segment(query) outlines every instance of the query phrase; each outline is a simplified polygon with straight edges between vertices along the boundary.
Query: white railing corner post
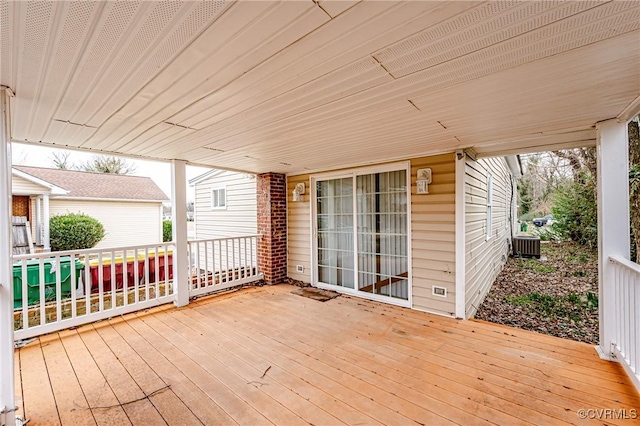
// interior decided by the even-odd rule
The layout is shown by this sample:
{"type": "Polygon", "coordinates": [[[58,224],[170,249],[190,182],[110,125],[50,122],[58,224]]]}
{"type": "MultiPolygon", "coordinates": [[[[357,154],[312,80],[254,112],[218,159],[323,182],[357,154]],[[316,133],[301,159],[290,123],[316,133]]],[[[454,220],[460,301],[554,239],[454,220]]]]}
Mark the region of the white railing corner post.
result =
{"type": "Polygon", "coordinates": [[[610,256],[614,256],[630,259],[629,198],[628,175],[629,164],[628,159],[628,140],[627,123],[613,119],[597,123],[597,155],[598,163],[597,176],[598,237],[599,295],[599,313],[600,331],[598,351],[601,357],[611,359],[611,349],[616,337],[616,314],[617,310],[615,296],[615,267],[609,260],[610,256]]]}
{"type": "Polygon", "coordinates": [[[0,165],[0,220],[0,425],[15,425],[14,343],[13,294],[11,209],[12,189],[11,154],[9,102],[8,88],[0,87],[0,165]]]}
{"type": "Polygon", "coordinates": [[[186,306],[189,302],[190,275],[188,253],[187,220],[186,191],[186,162],[182,160],[172,160],[171,164],[172,178],[172,235],[174,244],[173,261],[174,274],[173,277],[173,282],[175,294],[175,306],[186,306]]]}

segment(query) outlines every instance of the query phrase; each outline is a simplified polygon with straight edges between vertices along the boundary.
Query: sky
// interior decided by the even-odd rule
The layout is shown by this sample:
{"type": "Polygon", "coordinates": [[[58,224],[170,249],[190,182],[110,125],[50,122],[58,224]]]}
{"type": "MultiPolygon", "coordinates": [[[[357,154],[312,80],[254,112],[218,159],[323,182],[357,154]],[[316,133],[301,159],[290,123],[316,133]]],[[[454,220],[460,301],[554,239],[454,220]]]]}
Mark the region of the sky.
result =
{"type": "MultiPolygon", "coordinates": [[[[81,164],[92,158],[96,154],[92,153],[70,150],[59,149],[50,147],[16,143],[12,143],[12,161],[14,165],[19,165],[54,168],[53,157],[53,153],[70,152],[69,161],[72,164],[81,164]]],[[[169,163],[154,161],[126,158],[136,169],[133,175],[150,177],[165,193],[170,198],[171,196],[171,171],[169,163]]],[[[186,169],[187,181],[209,170],[208,168],[191,166],[187,165],[186,169]]],[[[187,185],[187,201],[193,201],[194,197],[194,193],[193,189],[187,185]]]]}

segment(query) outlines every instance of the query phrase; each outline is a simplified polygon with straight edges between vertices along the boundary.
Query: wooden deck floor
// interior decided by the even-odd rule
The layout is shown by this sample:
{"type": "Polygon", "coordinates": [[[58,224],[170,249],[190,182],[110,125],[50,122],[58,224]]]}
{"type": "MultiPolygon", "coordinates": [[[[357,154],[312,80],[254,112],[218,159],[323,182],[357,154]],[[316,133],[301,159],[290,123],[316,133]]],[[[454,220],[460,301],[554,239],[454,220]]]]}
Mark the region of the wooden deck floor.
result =
{"type": "Polygon", "coordinates": [[[407,424],[609,424],[631,425],[635,421],[615,418],[633,415],[632,409],[640,407],[640,398],[618,364],[600,360],[591,346],[482,322],[458,321],[345,296],[323,303],[291,294],[293,287],[283,286],[252,288],[199,301],[181,309],[165,307],[46,336],[15,352],[17,395],[22,398],[20,414],[35,424],[93,425],[218,424],[262,425],[407,424]],[[602,421],[578,418],[580,409],[627,409],[602,421]]]}

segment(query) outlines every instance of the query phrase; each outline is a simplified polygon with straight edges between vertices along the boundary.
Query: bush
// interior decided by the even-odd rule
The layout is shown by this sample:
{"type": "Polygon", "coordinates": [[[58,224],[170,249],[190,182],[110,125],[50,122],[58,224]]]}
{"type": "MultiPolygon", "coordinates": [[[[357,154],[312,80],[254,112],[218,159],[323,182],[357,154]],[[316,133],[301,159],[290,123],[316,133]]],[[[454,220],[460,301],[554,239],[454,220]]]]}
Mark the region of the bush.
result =
{"type": "Polygon", "coordinates": [[[523,214],[518,219],[522,222],[530,222],[535,218],[544,216],[546,215],[538,211],[534,212],[530,212],[523,214]]]}
{"type": "Polygon", "coordinates": [[[534,228],[531,235],[539,237],[541,241],[554,241],[558,242],[563,240],[563,233],[556,228],[556,224],[554,222],[552,225],[548,225],[540,228],[534,228]]]}
{"type": "Polygon", "coordinates": [[[162,224],[163,228],[162,230],[163,236],[163,242],[168,242],[172,241],[172,221],[170,220],[164,220],[162,224]]]}
{"type": "Polygon", "coordinates": [[[555,205],[552,210],[555,221],[553,225],[553,229],[566,238],[569,238],[579,244],[593,248],[597,248],[598,241],[597,232],[597,209],[595,187],[595,179],[589,172],[582,172],[577,180],[560,188],[557,193],[555,199],[555,205]]]}
{"type": "Polygon", "coordinates": [[[52,251],[75,250],[91,248],[104,238],[105,232],[103,225],[96,219],[82,213],[71,213],[63,215],[57,215],[50,218],[50,243],[52,251]]]}

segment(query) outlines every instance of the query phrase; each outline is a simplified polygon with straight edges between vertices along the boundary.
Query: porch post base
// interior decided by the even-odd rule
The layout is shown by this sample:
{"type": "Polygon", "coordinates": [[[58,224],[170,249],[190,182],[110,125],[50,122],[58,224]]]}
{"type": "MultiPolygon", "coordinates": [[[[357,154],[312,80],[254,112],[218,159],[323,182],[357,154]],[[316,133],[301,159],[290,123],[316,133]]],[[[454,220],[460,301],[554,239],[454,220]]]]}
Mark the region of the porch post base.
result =
{"type": "Polygon", "coordinates": [[[594,346],[594,347],[597,353],[600,358],[601,359],[609,361],[618,362],[617,358],[611,353],[604,350],[600,345],[599,345],[594,346]]]}

